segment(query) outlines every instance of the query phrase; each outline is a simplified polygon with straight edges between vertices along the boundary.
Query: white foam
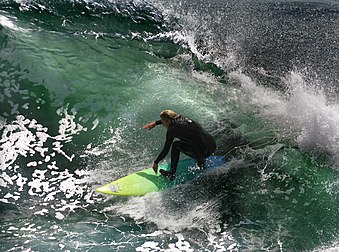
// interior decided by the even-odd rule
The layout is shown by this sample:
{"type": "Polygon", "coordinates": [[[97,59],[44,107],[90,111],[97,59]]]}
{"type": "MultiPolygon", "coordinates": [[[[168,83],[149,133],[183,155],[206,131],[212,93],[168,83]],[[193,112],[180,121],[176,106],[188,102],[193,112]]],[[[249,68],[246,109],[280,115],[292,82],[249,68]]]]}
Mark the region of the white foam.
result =
{"type": "Polygon", "coordinates": [[[64,116],[63,117],[59,122],[59,131],[58,129],[59,134],[55,137],[53,137],[57,140],[62,141],[67,143],[68,142],[72,140],[72,136],[84,130],[86,130],[83,126],[78,123],[75,122],[76,114],[75,110],[71,110],[72,115],[68,113],[68,106],[64,107],[66,108],[61,108],[57,110],[57,114],[60,116],[64,116]]]}
{"type": "Polygon", "coordinates": [[[170,196],[164,191],[159,193],[152,193],[142,197],[133,198],[127,201],[104,209],[105,212],[109,211],[113,211],[123,215],[127,215],[133,218],[136,223],[146,223],[151,222],[156,224],[159,229],[151,234],[142,234],[141,237],[156,237],[160,239],[163,236],[169,236],[176,237],[176,239],[172,238],[171,242],[167,244],[163,242],[159,244],[156,238],[151,242],[147,241],[136,250],[139,251],[185,251],[190,252],[194,251],[189,239],[186,239],[184,231],[189,230],[199,230],[203,236],[207,235],[205,239],[209,242],[208,247],[212,247],[216,251],[236,251],[238,246],[234,238],[226,231],[221,233],[219,214],[217,210],[217,203],[213,201],[203,202],[186,202],[180,197],[176,198],[175,203],[170,200],[170,196]],[[173,208],[173,202],[177,206],[173,208]]]}
{"type": "Polygon", "coordinates": [[[8,200],[3,198],[4,199],[0,199],[0,202],[6,203],[10,203],[9,202],[8,200]]]}
{"type": "Polygon", "coordinates": [[[141,234],[140,237],[154,237],[159,236],[165,233],[164,231],[158,230],[154,232],[149,234],[141,234]]]}
{"type": "Polygon", "coordinates": [[[100,122],[98,118],[97,118],[93,121],[93,125],[91,129],[92,130],[93,130],[98,126],[99,122],[100,122]]]}
{"type": "Polygon", "coordinates": [[[339,158],[339,105],[334,103],[330,103],[323,92],[315,87],[307,85],[301,74],[297,72],[292,72],[283,80],[289,88],[287,95],[280,92],[271,90],[265,87],[257,85],[251,78],[239,71],[233,72],[229,75],[231,79],[238,81],[241,85],[244,96],[240,98],[240,102],[244,105],[258,110],[261,119],[268,121],[280,129],[285,137],[296,142],[302,149],[316,153],[329,153],[334,157],[339,158]]]}
{"type": "Polygon", "coordinates": [[[208,232],[218,232],[220,229],[220,224],[217,200],[204,202],[187,202],[181,198],[182,201],[179,209],[173,209],[173,204],[178,205],[178,201],[172,202],[170,195],[164,195],[166,191],[159,193],[151,193],[141,197],[135,197],[130,199],[122,204],[117,204],[110,208],[106,209],[106,211],[117,211],[119,214],[128,215],[133,218],[137,222],[151,222],[156,224],[160,230],[170,230],[176,232],[180,232],[186,229],[196,229],[205,232],[204,230],[208,230],[208,232]]]}
{"type": "MultiPolygon", "coordinates": [[[[28,194],[38,196],[44,201],[50,201],[58,199],[57,194],[63,194],[62,198],[70,198],[74,196],[84,195],[85,191],[82,185],[83,181],[66,170],[62,172],[57,172],[59,169],[57,161],[53,160],[57,153],[70,161],[75,157],[75,154],[68,155],[63,149],[65,144],[72,140],[73,136],[84,129],[82,126],[74,122],[76,113],[72,111],[70,116],[67,107],[64,109],[60,109],[58,113],[64,118],[59,121],[59,135],[51,136],[48,132],[48,128],[40,124],[34,119],[29,119],[19,114],[12,122],[8,123],[0,118],[0,125],[3,131],[0,140],[0,166],[2,173],[0,177],[0,187],[6,187],[12,185],[17,187],[16,195],[11,195],[7,194],[6,198],[0,199],[3,202],[9,202],[9,200],[16,200],[20,199],[20,192],[22,192],[25,185],[29,185],[28,194]],[[17,172],[19,166],[14,164],[19,156],[25,157],[30,156],[36,159],[27,163],[26,168],[34,170],[30,180],[17,172]],[[8,175],[14,173],[20,175],[8,175]],[[46,162],[46,166],[42,165],[46,162]]],[[[91,194],[87,194],[86,199],[87,203],[93,202],[91,199],[91,194]]],[[[86,173],[79,173],[78,176],[86,176],[86,173]]],[[[42,211],[38,214],[44,214],[46,211],[42,211]]],[[[75,208],[77,206],[72,206],[67,209],[75,208]]],[[[68,202],[63,202],[63,204],[68,204],[68,202]]],[[[76,203],[80,206],[80,201],[76,203]]]]}
{"type": "Polygon", "coordinates": [[[31,161],[33,162],[29,162],[27,165],[27,167],[33,167],[37,166],[37,162],[35,161],[31,161]]]}
{"type": "Polygon", "coordinates": [[[7,183],[13,185],[13,181],[12,181],[10,176],[9,176],[4,172],[1,174],[2,182],[6,187],[7,185],[7,183]]]}
{"type": "Polygon", "coordinates": [[[14,30],[19,30],[19,29],[11,20],[4,16],[0,15],[0,24],[4,27],[14,30]]]}
{"type": "Polygon", "coordinates": [[[1,187],[5,187],[7,184],[0,176],[0,185],[1,187]]]}
{"type": "Polygon", "coordinates": [[[60,220],[64,219],[65,217],[62,213],[58,212],[56,212],[55,215],[56,218],[60,220]]]}
{"type": "Polygon", "coordinates": [[[20,230],[16,227],[12,226],[7,229],[10,231],[15,231],[20,230]]]}
{"type": "Polygon", "coordinates": [[[28,179],[24,177],[23,177],[19,172],[18,177],[16,181],[17,186],[19,187],[18,190],[19,191],[23,191],[23,188],[26,183],[28,179]]]}
{"type": "Polygon", "coordinates": [[[136,248],[136,251],[140,251],[144,252],[147,251],[151,251],[160,250],[160,247],[158,247],[159,242],[146,241],[148,242],[146,242],[142,245],[141,246],[136,248]]]}
{"type": "Polygon", "coordinates": [[[339,251],[339,240],[338,238],[330,245],[322,246],[314,249],[313,252],[335,252],[339,251]]]}
{"type": "Polygon", "coordinates": [[[4,196],[4,199],[14,198],[12,199],[16,200],[20,198],[20,196],[15,196],[13,195],[14,194],[8,193],[4,196]]]}
{"type": "Polygon", "coordinates": [[[183,251],[192,252],[194,251],[191,247],[188,241],[185,241],[184,237],[183,235],[179,233],[180,234],[176,234],[178,241],[174,244],[169,244],[169,249],[164,251],[179,251],[177,252],[183,251]]]}
{"type": "Polygon", "coordinates": [[[43,181],[40,179],[32,179],[32,181],[28,182],[28,186],[30,186],[30,188],[28,192],[30,195],[34,195],[39,196],[44,194],[44,192],[48,192],[52,190],[49,186],[49,182],[45,181],[43,181]]]}

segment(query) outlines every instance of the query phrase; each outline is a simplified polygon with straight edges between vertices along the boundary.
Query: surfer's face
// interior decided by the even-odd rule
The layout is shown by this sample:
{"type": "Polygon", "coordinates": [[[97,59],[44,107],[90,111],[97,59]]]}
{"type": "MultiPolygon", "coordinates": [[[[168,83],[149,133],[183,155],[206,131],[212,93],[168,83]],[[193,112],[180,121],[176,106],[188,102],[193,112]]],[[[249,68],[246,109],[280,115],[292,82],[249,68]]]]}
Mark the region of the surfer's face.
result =
{"type": "Polygon", "coordinates": [[[167,128],[168,128],[171,123],[171,120],[169,120],[161,119],[162,123],[163,126],[167,128]]]}

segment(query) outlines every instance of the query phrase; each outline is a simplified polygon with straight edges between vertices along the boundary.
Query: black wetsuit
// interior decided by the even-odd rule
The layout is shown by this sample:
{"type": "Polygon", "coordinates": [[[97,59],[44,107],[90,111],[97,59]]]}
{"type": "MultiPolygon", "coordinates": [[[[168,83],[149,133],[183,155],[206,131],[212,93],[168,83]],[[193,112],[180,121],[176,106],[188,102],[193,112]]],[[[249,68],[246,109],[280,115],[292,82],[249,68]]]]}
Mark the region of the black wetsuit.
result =
{"type": "MultiPolygon", "coordinates": [[[[207,132],[203,129],[201,125],[194,121],[189,119],[182,116],[180,116],[176,119],[169,125],[166,136],[166,141],[162,151],[154,162],[154,163],[158,164],[168,153],[172,145],[171,158],[171,164],[170,173],[175,174],[180,155],[180,151],[193,158],[196,159],[199,166],[203,167],[205,159],[210,155],[213,154],[216,149],[216,144],[214,138],[207,132]],[[178,138],[180,141],[173,142],[175,138],[178,138]]],[[[156,121],[156,125],[162,124],[161,120],[156,121]]]]}

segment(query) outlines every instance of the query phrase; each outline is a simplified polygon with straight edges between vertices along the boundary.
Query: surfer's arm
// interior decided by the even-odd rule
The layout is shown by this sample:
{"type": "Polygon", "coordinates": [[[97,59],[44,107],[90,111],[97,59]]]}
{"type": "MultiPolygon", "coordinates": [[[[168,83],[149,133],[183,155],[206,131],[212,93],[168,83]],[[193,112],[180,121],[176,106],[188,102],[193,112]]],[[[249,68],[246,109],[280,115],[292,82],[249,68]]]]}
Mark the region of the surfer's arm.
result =
{"type": "Polygon", "coordinates": [[[161,125],[162,123],[161,119],[160,121],[159,119],[158,121],[152,122],[148,124],[143,127],[145,129],[151,129],[158,125],[161,125]]]}
{"type": "Polygon", "coordinates": [[[162,150],[155,161],[154,160],[154,164],[158,164],[161,160],[165,158],[169,151],[174,139],[174,137],[171,131],[172,130],[168,130],[166,136],[166,141],[164,146],[162,150]]]}

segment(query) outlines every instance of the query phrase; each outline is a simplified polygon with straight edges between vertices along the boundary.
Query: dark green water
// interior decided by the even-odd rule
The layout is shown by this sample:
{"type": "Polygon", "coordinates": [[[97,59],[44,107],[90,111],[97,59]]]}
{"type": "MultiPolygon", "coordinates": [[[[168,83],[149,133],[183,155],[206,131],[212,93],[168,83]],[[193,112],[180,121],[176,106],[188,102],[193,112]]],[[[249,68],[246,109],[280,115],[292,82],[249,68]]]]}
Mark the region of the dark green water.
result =
{"type": "Polygon", "coordinates": [[[103,1],[96,0],[20,1],[0,2],[0,251],[334,251],[338,250],[339,217],[338,176],[339,158],[338,45],[339,5],[333,1],[189,1],[103,1]],[[224,155],[230,162],[223,167],[188,183],[160,192],[133,198],[107,197],[94,192],[98,186],[135,171],[149,167],[164,144],[165,129],[161,127],[147,132],[141,126],[157,119],[160,111],[169,108],[197,120],[216,138],[219,155],[224,155]]]}

